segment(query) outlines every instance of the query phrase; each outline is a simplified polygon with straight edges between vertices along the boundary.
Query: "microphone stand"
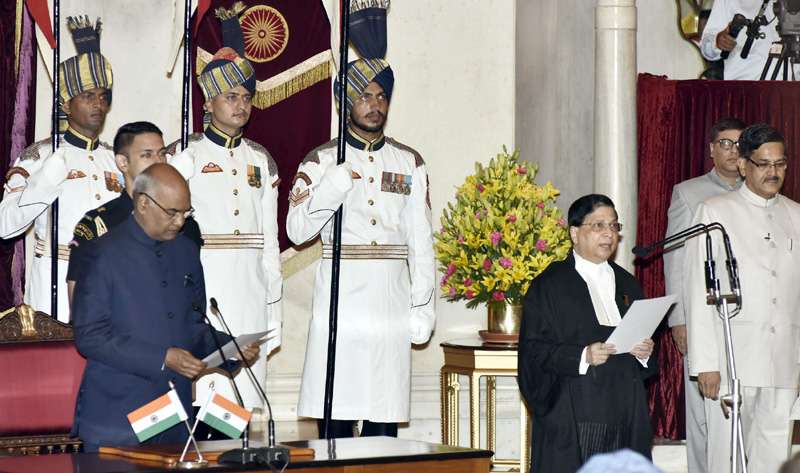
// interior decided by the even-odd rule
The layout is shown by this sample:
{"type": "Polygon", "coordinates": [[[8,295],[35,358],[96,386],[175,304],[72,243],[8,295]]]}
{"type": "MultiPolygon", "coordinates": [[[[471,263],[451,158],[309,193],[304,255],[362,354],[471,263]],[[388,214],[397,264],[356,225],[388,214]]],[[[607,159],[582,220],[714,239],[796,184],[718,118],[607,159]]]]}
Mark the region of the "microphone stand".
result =
{"type": "Polygon", "coordinates": [[[717,222],[706,224],[697,224],[662,240],[645,247],[639,246],[634,247],[633,253],[640,257],[645,257],[655,249],[678,240],[691,238],[703,233],[706,233],[706,260],[704,265],[706,288],[706,301],[708,305],[714,305],[723,324],[729,383],[729,393],[720,397],[721,407],[728,418],[726,406],[730,408],[731,418],[731,473],[738,473],[739,461],[741,465],[741,473],[747,473],[743,434],[740,412],[742,402],[740,381],[736,369],[730,320],[741,311],[742,298],[738,270],[738,264],[732,250],[730,239],[723,225],[717,222]],[[723,294],[717,277],[710,233],[713,229],[722,232],[724,249],[726,254],[726,268],[729,279],[731,294],[723,294]],[[727,304],[735,304],[735,309],[731,312],[727,304]]]}
{"type": "MultiPolygon", "coordinates": [[[[226,333],[230,336],[246,370],[252,378],[260,396],[267,406],[269,415],[268,424],[268,446],[263,448],[250,448],[244,441],[246,434],[249,429],[249,422],[243,438],[243,449],[236,449],[225,452],[218,457],[218,463],[247,464],[255,463],[272,467],[284,468],[289,462],[289,449],[285,447],[276,445],[274,421],[271,406],[265,392],[251,368],[245,360],[244,354],[221,313],[215,298],[210,297],[211,310],[221,321],[226,333]]],[[[241,405],[243,404],[237,388],[237,396],[241,405]]],[[[236,388],[234,377],[231,374],[231,380],[236,388]]]]}

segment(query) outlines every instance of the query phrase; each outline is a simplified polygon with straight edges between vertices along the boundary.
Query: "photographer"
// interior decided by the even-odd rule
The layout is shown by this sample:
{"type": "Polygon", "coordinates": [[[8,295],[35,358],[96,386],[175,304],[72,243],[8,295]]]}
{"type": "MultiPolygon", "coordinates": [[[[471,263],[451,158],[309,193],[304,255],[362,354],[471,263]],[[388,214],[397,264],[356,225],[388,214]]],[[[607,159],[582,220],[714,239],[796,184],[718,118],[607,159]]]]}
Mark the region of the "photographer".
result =
{"type": "Polygon", "coordinates": [[[724,70],[724,80],[758,80],[767,60],[770,48],[773,42],[779,41],[780,37],[776,29],[777,23],[773,10],[774,0],[769,0],[764,13],[767,24],[760,27],[759,32],[763,34],[763,38],[758,37],[754,39],[747,58],[742,58],[741,53],[747,39],[747,26],[742,27],[735,37],[731,35],[731,22],[735,14],[740,14],[752,21],[758,14],[763,2],[762,0],[716,0],[702,36],[700,47],[702,55],[708,60],[713,61],[721,59],[723,51],[729,51],[729,56],[725,59],[724,70]]]}

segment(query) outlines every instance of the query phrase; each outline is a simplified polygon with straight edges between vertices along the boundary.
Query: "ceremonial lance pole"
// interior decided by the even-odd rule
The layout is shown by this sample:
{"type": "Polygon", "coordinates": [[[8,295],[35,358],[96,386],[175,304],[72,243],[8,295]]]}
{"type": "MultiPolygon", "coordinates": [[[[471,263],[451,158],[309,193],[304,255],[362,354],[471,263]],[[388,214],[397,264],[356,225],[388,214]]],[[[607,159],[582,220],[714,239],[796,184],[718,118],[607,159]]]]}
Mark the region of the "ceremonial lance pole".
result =
{"type": "Polygon", "coordinates": [[[184,34],[183,37],[183,66],[182,89],[182,100],[181,111],[182,115],[181,132],[181,149],[185,149],[188,143],[189,129],[190,97],[191,74],[190,67],[191,22],[192,8],[192,0],[185,0],[184,34]]]}
{"type": "MultiPolygon", "coordinates": [[[[54,154],[58,148],[60,104],[59,103],[59,79],[58,66],[60,58],[59,52],[60,44],[60,0],[53,0],[53,29],[55,41],[55,46],[53,49],[53,64],[52,68],[53,80],[52,127],[51,135],[52,141],[52,153],[54,154]]],[[[50,238],[51,260],[51,307],[50,314],[52,318],[58,319],[58,236],[59,202],[56,198],[51,205],[51,225],[50,238]]]]}
{"type": "MultiPolygon", "coordinates": [[[[334,214],[331,269],[331,287],[329,317],[329,330],[323,420],[325,438],[330,440],[330,424],[332,411],[337,333],[339,282],[340,277],[342,206],[340,206],[334,214]]],[[[339,89],[337,93],[339,108],[337,151],[337,164],[344,164],[346,151],[345,134],[348,119],[346,101],[349,30],[350,0],[341,0],[340,7],[340,55],[338,75],[339,89]]]]}

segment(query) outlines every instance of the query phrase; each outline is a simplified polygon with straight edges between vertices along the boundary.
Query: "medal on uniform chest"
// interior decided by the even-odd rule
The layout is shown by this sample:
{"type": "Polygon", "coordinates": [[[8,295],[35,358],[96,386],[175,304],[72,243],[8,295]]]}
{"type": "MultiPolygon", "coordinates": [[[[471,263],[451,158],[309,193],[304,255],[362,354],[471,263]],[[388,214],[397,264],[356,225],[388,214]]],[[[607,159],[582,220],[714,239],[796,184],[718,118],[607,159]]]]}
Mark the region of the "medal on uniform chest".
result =
{"type": "Polygon", "coordinates": [[[403,174],[387,172],[385,170],[382,174],[381,187],[381,191],[407,195],[411,194],[412,176],[403,174]]]}
{"type": "Polygon", "coordinates": [[[105,171],[104,174],[106,186],[107,190],[119,193],[123,190],[118,174],[113,172],[105,171]]]}
{"type": "Polygon", "coordinates": [[[247,165],[248,184],[252,187],[259,188],[262,186],[261,179],[261,171],[260,167],[253,165],[247,165]]]}

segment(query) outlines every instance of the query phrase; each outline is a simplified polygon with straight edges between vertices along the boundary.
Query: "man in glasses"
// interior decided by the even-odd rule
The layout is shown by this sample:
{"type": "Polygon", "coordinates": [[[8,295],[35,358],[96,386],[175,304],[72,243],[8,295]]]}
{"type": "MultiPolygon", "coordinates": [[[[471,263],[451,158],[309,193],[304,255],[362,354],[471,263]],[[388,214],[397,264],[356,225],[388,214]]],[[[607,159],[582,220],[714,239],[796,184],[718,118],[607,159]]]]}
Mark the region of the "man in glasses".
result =
{"type": "MultiPolygon", "coordinates": [[[[180,232],[186,218],[192,211],[189,188],[177,170],[164,163],[155,163],[139,174],[133,184],[133,213],[108,234],[89,247],[92,254],[91,263],[80,275],[75,287],[73,313],[76,346],[87,362],[76,404],[73,432],[82,439],[86,451],[95,452],[103,445],[135,445],[139,443],[127,419],[127,414],[164,394],[172,381],[186,411],[190,412],[192,380],[205,371],[206,365],[201,359],[216,349],[215,337],[223,344],[231,338],[204,323],[205,293],[204,275],[196,245],[180,232]]],[[[180,443],[188,437],[185,425],[178,424],[147,441],[147,443],[180,443]]],[[[249,363],[258,358],[259,346],[253,343],[243,348],[244,359],[249,363]]]]}
{"type": "MultiPolygon", "coordinates": [[[[680,183],[674,186],[668,216],[667,236],[677,233],[689,227],[700,203],[711,197],[739,189],[742,183],[738,168],[739,155],[737,145],[741,132],[746,126],[739,118],[724,118],[717,121],[712,127],[710,135],[709,152],[714,167],[706,174],[680,183]]],[[[686,317],[683,302],[681,296],[667,318],[674,340],[678,349],[684,357],[684,377],[686,413],[687,460],[690,473],[706,473],[706,425],[703,400],[701,396],[695,379],[689,377],[688,372],[686,317]]],[[[678,244],[667,249],[664,254],[664,269],[666,290],[667,294],[683,294],[683,241],[678,244]]]]}
{"type": "MultiPolygon", "coordinates": [[[[115,162],[124,178],[124,191],[118,197],[99,207],[87,212],[75,227],[72,241],[70,242],[71,256],[67,273],[68,292],[71,301],[75,283],[90,262],[86,249],[89,244],[126,220],[133,210],[132,196],[134,179],[152,164],[166,162],[166,153],[161,130],[154,124],[142,121],[125,124],[117,131],[113,145],[115,162]]],[[[193,219],[187,218],[184,228],[187,236],[199,246],[202,242],[197,224],[193,219]]]]}
{"type": "MultiPolygon", "coordinates": [[[[749,472],[777,471],[788,453],[790,442],[790,411],[798,395],[800,332],[800,284],[799,245],[800,205],[780,194],[788,163],[782,134],[765,123],[747,127],[739,138],[739,171],[744,177],[744,185],[737,191],[711,198],[699,206],[693,223],[720,222],[728,232],[739,267],[742,292],[742,309],[731,321],[734,356],[743,399],[741,415],[749,472]]],[[[708,433],[708,471],[712,473],[729,471],[731,421],[725,414],[718,399],[729,392],[729,376],[722,322],[714,306],[707,305],[704,274],[705,238],[696,238],[687,242],[685,265],[687,269],[684,297],[687,314],[690,375],[696,375],[704,399],[708,433]]],[[[722,294],[731,293],[725,268],[725,254],[720,236],[715,231],[713,247],[722,294]]]]}

